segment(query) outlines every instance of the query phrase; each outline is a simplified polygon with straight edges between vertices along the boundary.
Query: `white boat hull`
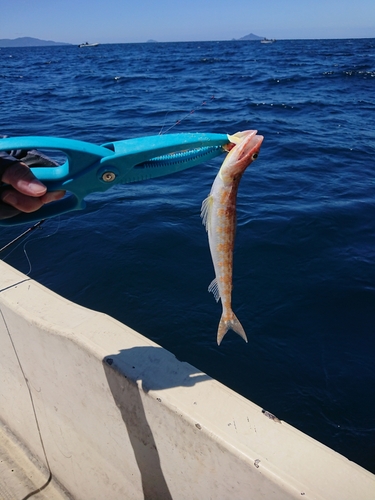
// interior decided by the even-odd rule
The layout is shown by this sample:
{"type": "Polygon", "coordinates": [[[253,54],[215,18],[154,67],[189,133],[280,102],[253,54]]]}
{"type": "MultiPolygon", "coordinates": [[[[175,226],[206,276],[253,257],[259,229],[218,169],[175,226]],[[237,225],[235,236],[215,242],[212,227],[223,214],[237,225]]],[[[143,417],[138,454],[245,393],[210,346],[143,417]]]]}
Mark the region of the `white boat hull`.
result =
{"type": "MultiPolygon", "coordinates": [[[[124,499],[216,499],[257,500],[307,499],[374,500],[375,476],[284,422],[272,420],[257,406],[187,363],[180,362],[170,353],[128,327],[103,314],[86,309],[64,299],[4,263],[0,263],[0,420],[31,454],[46,482],[48,473],[25,376],[28,382],[52,476],[66,488],[72,498],[81,500],[124,499]]],[[[46,499],[58,498],[48,493],[51,483],[45,489],[46,499]]]]}

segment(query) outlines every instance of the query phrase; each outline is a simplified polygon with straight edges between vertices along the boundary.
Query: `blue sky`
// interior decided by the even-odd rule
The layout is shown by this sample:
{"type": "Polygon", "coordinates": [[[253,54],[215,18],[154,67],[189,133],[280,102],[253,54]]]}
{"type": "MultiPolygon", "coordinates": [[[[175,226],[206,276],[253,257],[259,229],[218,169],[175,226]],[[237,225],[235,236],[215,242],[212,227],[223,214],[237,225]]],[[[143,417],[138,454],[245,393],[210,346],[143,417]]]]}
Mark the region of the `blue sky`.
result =
{"type": "Polygon", "coordinates": [[[375,0],[194,0],[4,0],[0,0],[1,21],[0,26],[0,38],[14,38],[28,36],[42,39],[74,43],[80,43],[84,41],[107,43],[145,42],[150,38],[158,41],[225,40],[241,37],[251,33],[270,38],[284,39],[291,38],[340,38],[375,37],[375,0]]]}

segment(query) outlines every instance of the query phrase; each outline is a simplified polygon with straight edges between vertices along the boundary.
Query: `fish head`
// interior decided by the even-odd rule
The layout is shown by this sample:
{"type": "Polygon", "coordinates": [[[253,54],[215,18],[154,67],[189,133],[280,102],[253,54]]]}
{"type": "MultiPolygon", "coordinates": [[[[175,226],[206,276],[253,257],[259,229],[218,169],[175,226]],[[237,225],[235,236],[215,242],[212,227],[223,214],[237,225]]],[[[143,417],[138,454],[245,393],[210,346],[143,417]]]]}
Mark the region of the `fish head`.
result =
{"type": "Polygon", "coordinates": [[[258,156],[263,139],[263,136],[257,135],[257,130],[249,130],[236,133],[236,134],[228,136],[230,143],[228,149],[229,151],[221,167],[219,174],[225,185],[232,183],[235,179],[240,178],[246,169],[258,156]]]}

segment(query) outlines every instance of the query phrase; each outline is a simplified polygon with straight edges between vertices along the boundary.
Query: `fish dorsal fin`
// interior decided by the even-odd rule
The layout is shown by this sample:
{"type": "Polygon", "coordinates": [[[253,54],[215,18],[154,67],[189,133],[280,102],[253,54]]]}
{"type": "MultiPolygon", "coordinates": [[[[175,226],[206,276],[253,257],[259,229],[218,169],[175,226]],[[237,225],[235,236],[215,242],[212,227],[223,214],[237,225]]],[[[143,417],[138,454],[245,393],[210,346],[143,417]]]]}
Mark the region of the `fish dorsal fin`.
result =
{"type": "Polygon", "coordinates": [[[211,218],[211,211],[213,200],[213,199],[212,195],[210,195],[203,201],[201,209],[202,224],[206,227],[206,231],[209,231],[209,227],[211,218]]]}
{"type": "Polygon", "coordinates": [[[213,293],[213,294],[216,301],[217,303],[221,297],[220,298],[220,293],[217,280],[216,277],[210,284],[208,288],[208,291],[213,293]]]}

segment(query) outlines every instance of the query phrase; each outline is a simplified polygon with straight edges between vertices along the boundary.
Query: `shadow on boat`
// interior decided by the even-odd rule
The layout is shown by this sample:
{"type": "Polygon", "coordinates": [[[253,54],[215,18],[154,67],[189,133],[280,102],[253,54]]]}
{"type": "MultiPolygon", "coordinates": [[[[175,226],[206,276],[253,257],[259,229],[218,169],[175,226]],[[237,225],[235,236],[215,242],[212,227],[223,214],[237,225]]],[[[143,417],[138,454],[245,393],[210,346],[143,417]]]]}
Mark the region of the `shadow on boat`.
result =
{"type": "MultiPolygon", "coordinates": [[[[122,350],[116,354],[106,356],[103,360],[105,374],[116,405],[121,413],[122,418],[125,424],[141,476],[144,498],[146,500],[162,499],[167,500],[173,500],[161,467],[159,454],[152,430],[149,424],[142,399],[144,399],[150,391],[160,391],[176,387],[191,387],[197,383],[211,379],[205,374],[200,372],[190,364],[178,362],[174,355],[160,347],[152,346],[141,346],[122,350]]],[[[159,397],[156,401],[161,401],[159,397]]]]}

